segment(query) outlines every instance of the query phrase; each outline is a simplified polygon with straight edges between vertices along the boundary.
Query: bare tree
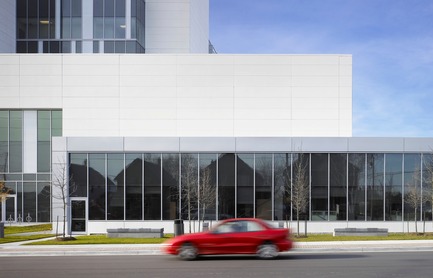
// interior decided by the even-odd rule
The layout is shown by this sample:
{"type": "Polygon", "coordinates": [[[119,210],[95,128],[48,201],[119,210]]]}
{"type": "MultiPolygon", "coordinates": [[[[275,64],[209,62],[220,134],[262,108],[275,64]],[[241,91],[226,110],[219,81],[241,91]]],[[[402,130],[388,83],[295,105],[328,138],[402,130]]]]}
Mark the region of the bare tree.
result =
{"type": "Polygon", "coordinates": [[[212,181],[211,173],[211,169],[207,168],[206,168],[201,171],[200,180],[200,182],[198,194],[198,198],[199,210],[202,212],[200,216],[201,216],[201,221],[204,222],[205,218],[206,210],[215,206],[216,198],[216,187],[214,183],[212,181]]]}
{"type": "Polygon", "coordinates": [[[433,153],[431,153],[431,154],[423,156],[423,195],[426,195],[426,203],[430,202],[430,211],[432,214],[432,222],[433,220],[433,212],[432,208],[433,202],[433,153]]]}
{"type": "Polygon", "coordinates": [[[422,189],[420,177],[420,170],[416,168],[409,183],[406,187],[407,189],[404,198],[405,202],[414,208],[415,233],[418,233],[417,224],[418,220],[417,215],[418,217],[418,208],[422,207],[425,203],[431,200],[431,194],[429,189],[422,189]]]}
{"type": "Polygon", "coordinates": [[[53,190],[52,198],[60,201],[62,205],[63,215],[63,227],[62,238],[65,239],[66,237],[67,210],[70,205],[69,200],[69,195],[75,192],[77,187],[73,181],[72,177],[68,177],[67,165],[65,161],[58,163],[59,167],[58,166],[57,171],[53,172],[52,185],[56,190],[53,190]]]}
{"type": "Polygon", "coordinates": [[[304,159],[304,154],[299,154],[299,158],[293,165],[293,172],[291,180],[288,185],[286,190],[290,190],[291,195],[291,201],[292,207],[296,214],[297,224],[297,236],[300,236],[299,226],[300,222],[300,214],[305,211],[309,202],[309,187],[308,164],[304,159]]]}
{"type": "MultiPolygon", "coordinates": [[[[11,189],[7,187],[6,188],[5,182],[4,180],[0,180],[0,207],[4,201],[5,202],[7,198],[11,192],[11,189]]],[[[3,215],[4,214],[0,215],[0,222],[4,221],[7,219],[3,219],[3,215]]]]}
{"type": "Polygon", "coordinates": [[[191,223],[193,219],[192,213],[195,208],[195,204],[197,200],[198,192],[198,183],[197,185],[198,177],[198,172],[197,161],[191,154],[186,154],[182,155],[181,182],[181,202],[182,212],[186,209],[187,216],[189,223],[189,233],[191,233],[192,229],[191,223]]]}

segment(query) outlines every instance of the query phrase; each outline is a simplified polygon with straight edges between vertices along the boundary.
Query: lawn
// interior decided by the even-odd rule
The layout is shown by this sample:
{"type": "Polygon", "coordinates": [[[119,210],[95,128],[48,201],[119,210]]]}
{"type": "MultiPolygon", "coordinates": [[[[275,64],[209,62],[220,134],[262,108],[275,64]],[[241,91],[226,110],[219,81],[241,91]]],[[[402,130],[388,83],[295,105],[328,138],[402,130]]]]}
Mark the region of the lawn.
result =
{"type": "MultiPolygon", "coordinates": [[[[159,244],[172,237],[172,234],[168,234],[163,238],[108,238],[104,235],[77,236],[76,240],[68,241],[49,240],[30,243],[27,245],[68,245],[91,244],[159,244]]],[[[421,235],[414,234],[392,233],[387,237],[371,236],[341,236],[335,237],[331,234],[309,234],[308,237],[293,237],[293,240],[297,242],[308,242],[331,241],[353,241],[376,240],[419,240],[424,239],[433,240],[433,233],[421,235]]]]}
{"type": "Polygon", "coordinates": [[[157,244],[161,243],[174,236],[172,234],[168,234],[161,238],[109,238],[105,235],[99,235],[77,236],[76,235],[75,240],[60,241],[55,239],[45,241],[41,241],[32,243],[28,243],[27,245],[69,245],[92,244],[157,244]]]}
{"type": "Polygon", "coordinates": [[[52,224],[45,224],[25,226],[9,226],[5,223],[4,231],[5,237],[0,239],[0,244],[7,243],[32,240],[47,238],[51,237],[54,235],[45,233],[41,234],[29,235],[19,235],[25,233],[42,232],[51,231],[52,227],[52,224]]]}
{"type": "Polygon", "coordinates": [[[51,231],[52,229],[52,224],[42,224],[38,225],[22,226],[8,226],[6,223],[4,229],[5,235],[14,234],[25,233],[34,232],[51,231]]]}

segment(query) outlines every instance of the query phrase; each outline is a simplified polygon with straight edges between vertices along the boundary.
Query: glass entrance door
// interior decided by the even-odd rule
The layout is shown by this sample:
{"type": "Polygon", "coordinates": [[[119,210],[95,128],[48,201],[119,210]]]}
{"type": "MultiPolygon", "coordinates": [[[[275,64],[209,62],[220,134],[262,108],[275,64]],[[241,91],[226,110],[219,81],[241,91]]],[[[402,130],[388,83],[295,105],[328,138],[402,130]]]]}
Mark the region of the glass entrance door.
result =
{"type": "Polygon", "coordinates": [[[74,233],[85,233],[86,231],[86,200],[73,200],[75,199],[71,200],[71,232],[74,233]]]}

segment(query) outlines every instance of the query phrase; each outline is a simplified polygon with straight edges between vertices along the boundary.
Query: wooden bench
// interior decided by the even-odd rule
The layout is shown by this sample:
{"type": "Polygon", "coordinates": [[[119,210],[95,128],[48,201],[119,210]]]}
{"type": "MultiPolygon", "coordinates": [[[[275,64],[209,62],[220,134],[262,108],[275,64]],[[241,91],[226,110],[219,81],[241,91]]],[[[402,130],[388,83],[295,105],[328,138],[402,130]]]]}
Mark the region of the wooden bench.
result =
{"type": "Polygon", "coordinates": [[[388,229],[384,228],[335,228],[334,231],[333,235],[336,236],[388,236],[388,229]]]}
{"type": "Polygon", "coordinates": [[[115,229],[107,229],[107,237],[112,238],[162,238],[164,235],[164,228],[155,229],[147,228],[135,228],[137,229],[129,228],[119,228],[115,229]]]}

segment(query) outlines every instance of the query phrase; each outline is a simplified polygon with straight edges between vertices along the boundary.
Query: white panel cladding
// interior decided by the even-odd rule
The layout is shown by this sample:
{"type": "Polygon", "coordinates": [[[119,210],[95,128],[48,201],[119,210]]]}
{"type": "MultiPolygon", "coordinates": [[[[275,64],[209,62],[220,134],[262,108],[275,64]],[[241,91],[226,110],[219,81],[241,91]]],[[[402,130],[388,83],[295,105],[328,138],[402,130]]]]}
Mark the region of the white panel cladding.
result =
{"type": "Polygon", "coordinates": [[[37,111],[24,111],[23,114],[23,173],[37,173],[37,111]]]}
{"type": "Polygon", "coordinates": [[[16,0],[0,0],[0,26],[5,27],[7,26],[7,28],[0,28],[0,53],[15,53],[16,47],[16,23],[15,25],[16,19],[16,0]]]}
{"type": "Polygon", "coordinates": [[[352,153],[385,152],[401,153],[408,152],[418,152],[431,153],[431,147],[433,144],[433,138],[405,138],[385,137],[381,138],[369,137],[269,137],[112,137],[108,138],[86,137],[55,137],[53,140],[53,151],[60,152],[180,152],[217,152],[221,153],[228,152],[232,153],[243,152],[294,152],[317,153],[352,153]]]}
{"type": "MultiPolygon", "coordinates": [[[[203,54],[153,55],[125,55],[111,54],[100,55],[47,54],[43,55],[0,55],[0,76],[2,92],[0,105],[4,108],[31,109],[40,108],[63,108],[63,120],[64,136],[116,136],[251,137],[322,136],[331,137],[351,136],[351,87],[333,83],[341,77],[335,69],[340,59],[347,63],[346,55],[207,55],[203,54]],[[302,86],[293,84],[294,77],[301,77],[312,82],[302,86]],[[319,84],[313,84],[317,77],[321,77],[319,84]],[[327,78],[332,81],[321,82],[327,78]],[[308,75],[309,67],[313,71],[308,75]]],[[[345,64],[345,75],[351,72],[346,68],[351,64],[345,64]]]]}

